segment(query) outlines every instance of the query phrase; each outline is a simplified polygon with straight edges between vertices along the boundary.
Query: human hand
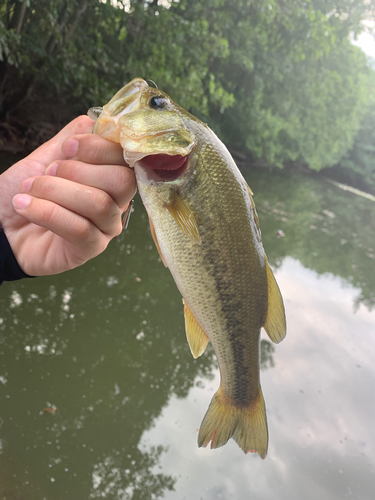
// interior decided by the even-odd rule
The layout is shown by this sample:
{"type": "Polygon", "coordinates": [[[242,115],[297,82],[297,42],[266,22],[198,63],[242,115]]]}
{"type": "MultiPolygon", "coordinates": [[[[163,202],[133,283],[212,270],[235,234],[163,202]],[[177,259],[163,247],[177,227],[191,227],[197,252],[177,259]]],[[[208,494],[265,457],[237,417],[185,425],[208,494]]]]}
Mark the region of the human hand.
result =
{"type": "Polygon", "coordinates": [[[35,276],[56,274],[76,267],[103,252],[111,239],[121,233],[122,227],[121,216],[136,192],[136,182],[133,170],[126,166],[121,146],[106,140],[99,136],[91,134],[94,123],[88,116],[80,116],[71,122],[54,137],[25,158],[0,175],[0,223],[21,269],[27,274],[35,276]]]}

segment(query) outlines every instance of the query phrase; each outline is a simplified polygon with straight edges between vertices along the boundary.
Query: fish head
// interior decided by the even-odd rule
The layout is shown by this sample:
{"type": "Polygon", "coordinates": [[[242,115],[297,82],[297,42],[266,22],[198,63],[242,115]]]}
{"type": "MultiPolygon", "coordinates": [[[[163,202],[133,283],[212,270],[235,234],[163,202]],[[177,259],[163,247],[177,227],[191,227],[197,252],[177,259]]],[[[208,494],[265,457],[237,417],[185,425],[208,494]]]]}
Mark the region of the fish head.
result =
{"type": "Polygon", "coordinates": [[[150,87],[142,78],[136,78],[123,87],[103,108],[92,108],[90,117],[94,114],[97,109],[101,110],[94,127],[93,132],[109,140],[120,143],[124,151],[124,158],[130,167],[134,167],[136,162],[142,161],[144,167],[161,174],[156,176],[163,178],[162,170],[165,174],[164,181],[174,172],[174,177],[183,172],[187,158],[195,143],[194,133],[186,127],[186,112],[175,103],[168,95],[154,87],[150,87]]]}

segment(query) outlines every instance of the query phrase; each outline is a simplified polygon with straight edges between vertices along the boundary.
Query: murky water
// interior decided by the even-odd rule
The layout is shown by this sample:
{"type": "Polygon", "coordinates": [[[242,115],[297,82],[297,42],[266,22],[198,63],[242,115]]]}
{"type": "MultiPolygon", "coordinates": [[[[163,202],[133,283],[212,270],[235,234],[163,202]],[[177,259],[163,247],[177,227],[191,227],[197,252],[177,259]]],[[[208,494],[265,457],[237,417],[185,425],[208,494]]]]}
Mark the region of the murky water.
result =
{"type": "Polygon", "coordinates": [[[79,269],[59,276],[5,283],[0,289],[0,500],[54,500],[201,499],[205,500],[251,498],[262,499],[373,499],[375,487],[375,397],[375,311],[375,203],[313,178],[276,172],[249,171],[244,173],[255,195],[265,249],[284,296],[289,330],[283,343],[274,347],[265,336],[262,342],[262,385],[267,407],[270,436],[269,454],[265,462],[255,455],[244,455],[233,441],[218,450],[197,449],[197,429],[220,380],[213,349],[194,361],[185,340],[181,298],[168,271],[161,263],[151,238],[146,215],[139,199],[128,230],[98,258],[79,269]]]}

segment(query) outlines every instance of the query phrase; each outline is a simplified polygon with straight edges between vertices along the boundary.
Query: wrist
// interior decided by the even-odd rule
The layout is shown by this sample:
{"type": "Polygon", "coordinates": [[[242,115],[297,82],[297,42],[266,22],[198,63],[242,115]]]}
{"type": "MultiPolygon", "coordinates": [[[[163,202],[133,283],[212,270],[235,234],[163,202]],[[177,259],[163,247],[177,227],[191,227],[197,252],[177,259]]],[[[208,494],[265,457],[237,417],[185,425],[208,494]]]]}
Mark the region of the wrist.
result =
{"type": "Polygon", "coordinates": [[[0,226],[0,286],[3,281],[11,281],[18,280],[24,278],[28,278],[32,277],[23,272],[18,263],[14,255],[10,245],[2,228],[0,226]]]}

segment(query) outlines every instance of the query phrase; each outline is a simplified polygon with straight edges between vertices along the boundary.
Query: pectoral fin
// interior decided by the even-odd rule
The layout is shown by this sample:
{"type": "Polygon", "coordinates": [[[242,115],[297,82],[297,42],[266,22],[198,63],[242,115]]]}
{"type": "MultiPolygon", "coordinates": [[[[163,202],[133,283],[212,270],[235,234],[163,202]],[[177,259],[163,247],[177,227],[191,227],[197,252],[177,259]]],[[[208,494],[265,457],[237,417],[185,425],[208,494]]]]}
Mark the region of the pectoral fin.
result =
{"type": "Polygon", "coordinates": [[[266,264],[268,288],[268,307],[266,320],[263,326],[269,337],[274,343],[278,343],[282,341],[286,334],[286,324],[285,313],[282,296],[272,271],[266,259],[266,264]]]}
{"type": "Polygon", "coordinates": [[[171,215],[182,231],[189,239],[195,243],[201,244],[201,239],[199,234],[198,225],[193,213],[179,194],[174,191],[172,191],[170,199],[165,205],[171,215]]]}
{"type": "Polygon", "coordinates": [[[150,226],[151,234],[160,257],[165,267],[168,267],[165,261],[160,248],[158,241],[153,223],[151,219],[149,217],[149,222],[150,226]]]}
{"type": "Polygon", "coordinates": [[[184,307],[185,326],[187,338],[190,349],[194,358],[196,358],[203,354],[207,346],[209,339],[206,333],[203,331],[193,315],[190,309],[187,305],[183,299],[184,307]]]}

